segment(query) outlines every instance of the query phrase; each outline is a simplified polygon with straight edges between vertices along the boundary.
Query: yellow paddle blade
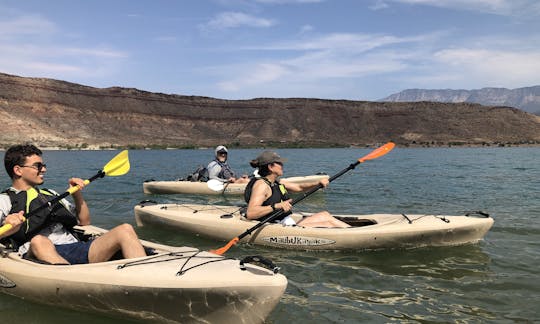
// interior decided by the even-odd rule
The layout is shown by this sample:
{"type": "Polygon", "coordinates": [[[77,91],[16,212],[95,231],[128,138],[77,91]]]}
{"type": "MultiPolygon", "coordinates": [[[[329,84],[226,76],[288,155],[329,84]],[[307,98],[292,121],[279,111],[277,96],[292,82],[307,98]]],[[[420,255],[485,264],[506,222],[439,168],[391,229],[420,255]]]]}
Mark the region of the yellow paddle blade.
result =
{"type": "MultiPolygon", "coordinates": [[[[130,169],[130,165],[128,155],[128,151],[124,150],[107,163],[104,167],[102,171],[100,171],[90,179],[84,180],[85,185],[87,185],[91,182],[105,175],[110,176],[120,176],[126,174],[130,169]]],[[[71,195],[80,190],[80,186],[74,186],[65,191],[71,195]]]]}
{"type": "Polygon", "coordinates": [[[388,143],[376,149],[367,155],[357,160],[361,163],[366,162],[364,161],[375,159],[384,155],[391,151],[395,146],[396,145],[392,142],[388,142],[388,143]]]}
{"type": "Polygon", "coordinates": [[[117,155],[103,167],[103,172],[108,176],[120,176],[125,174],[129,172],[130,168],[130,164],[128,154],[128,150],[124,150],[117,155]]]}

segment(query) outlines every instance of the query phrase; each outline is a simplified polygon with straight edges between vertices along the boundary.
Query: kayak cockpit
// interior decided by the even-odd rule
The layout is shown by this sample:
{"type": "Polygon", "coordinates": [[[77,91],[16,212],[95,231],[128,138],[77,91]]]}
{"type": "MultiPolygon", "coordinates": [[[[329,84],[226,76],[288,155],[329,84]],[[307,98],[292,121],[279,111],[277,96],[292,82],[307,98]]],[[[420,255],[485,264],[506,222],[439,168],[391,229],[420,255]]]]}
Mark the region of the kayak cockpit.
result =
{"type": "Polygon", "coordinates": [[[361,227],[374,225],[378,224],[378,222],[372,219],[365,218],[349,217],[345,217],[335,216],[335,218],[342,221],[346,223],[352,227],[361,227]]]}
{"type": "MultiPolygon", "coordinates": [[[[76,225],[71,232],[72,234],[76,236],[79,241],[84,242],[95,239],[103,233],[85,231],[85,229],[76,225]]],[[[18,253],[18,247],[14,241],[9,240],[5,240],[0,243],[0,257],[6,257],[10,253],[18,253]]],[[[51,264],[49,263],[38,259],[30,255],[30,253],[26,253],[25,255],[20,258],[37,263],[42,264],[51,264]]],[[[146,256],[151,256],[159,254],[155,249],[147,246],[142,245],[145,251],[146,256]]],[[[117,251],[110,259],[104,262],[120,260],[125,259],[121,251],[117,251]]]]}

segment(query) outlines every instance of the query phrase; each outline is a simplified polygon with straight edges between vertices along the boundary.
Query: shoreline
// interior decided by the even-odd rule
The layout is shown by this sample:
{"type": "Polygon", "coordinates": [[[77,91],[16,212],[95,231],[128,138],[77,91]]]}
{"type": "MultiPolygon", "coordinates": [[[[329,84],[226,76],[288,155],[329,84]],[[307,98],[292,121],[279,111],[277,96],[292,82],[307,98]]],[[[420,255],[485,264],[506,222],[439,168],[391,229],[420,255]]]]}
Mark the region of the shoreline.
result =
{"type": "MultiPolygon", "coordinates": [[[[100,146],[78,147],[50,146],[41,146],[38,144],[34,144],[43,151],[100,151],[131,150],[202,150],[213,149],[213,147],[205,146],[174,147],[138,146],[126,146],[104,147],[100,146]]],[[[509,143],[479,144],[402,144],[396,143],[396,147],[404,149],[411,148],[511,148],[509,147],[517,148],[540,147],[540,143],[525,143],[521,144],[509,143]]],[[[285,145],[251,146],[245,146],[225,145],[229,148],[234,149],[320,149],[343,148],[359,149],[368,148],[376,148],[386,143],[377,143],[375,144],[340,146],[333,145],[325,146],[320,145],[314,146],[289,146],[285,145]]],[[[5,151],[10,145],[3,146],[5,147],[0,147],[0,151],[5,151]]]]}

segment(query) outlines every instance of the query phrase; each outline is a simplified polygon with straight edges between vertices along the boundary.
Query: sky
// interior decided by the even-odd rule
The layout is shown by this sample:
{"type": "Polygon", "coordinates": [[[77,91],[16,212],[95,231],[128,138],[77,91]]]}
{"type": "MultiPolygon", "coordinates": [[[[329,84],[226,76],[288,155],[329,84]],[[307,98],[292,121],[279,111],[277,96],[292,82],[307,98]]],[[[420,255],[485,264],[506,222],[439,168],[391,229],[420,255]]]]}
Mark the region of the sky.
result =
{"type": "Polygon", "coordinates": [[[199,0],[0,0],[0,72],[27,77],[51,78],[99,88],[118,86],[159,93],[203,96],[226,99],[279,98],[301,97],[326,99],[377,100],[406,89],[479,89],[485,87],[515,88],[540,85],[540,1],[534,0],[199,0]]]}

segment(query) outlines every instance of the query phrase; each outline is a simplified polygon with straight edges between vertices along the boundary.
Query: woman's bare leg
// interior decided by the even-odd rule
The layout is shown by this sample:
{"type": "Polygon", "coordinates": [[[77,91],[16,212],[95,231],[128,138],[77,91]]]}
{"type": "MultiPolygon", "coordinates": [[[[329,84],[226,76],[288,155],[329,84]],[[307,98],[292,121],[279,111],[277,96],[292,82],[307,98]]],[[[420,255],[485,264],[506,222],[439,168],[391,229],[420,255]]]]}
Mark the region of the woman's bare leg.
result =
{"type": "Polygon", "coordinates": [[[350,225],[335,218],[326,211],[323,211],[304,218],[296,224],[307,227],[321,227],[340,228],[344,228],[351,227],[350,225]]]}

